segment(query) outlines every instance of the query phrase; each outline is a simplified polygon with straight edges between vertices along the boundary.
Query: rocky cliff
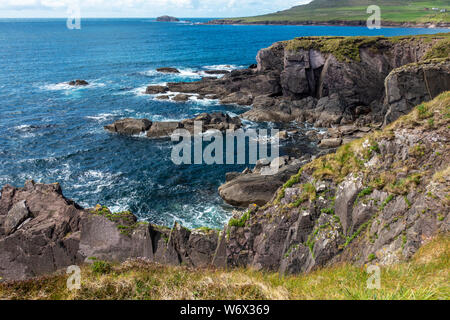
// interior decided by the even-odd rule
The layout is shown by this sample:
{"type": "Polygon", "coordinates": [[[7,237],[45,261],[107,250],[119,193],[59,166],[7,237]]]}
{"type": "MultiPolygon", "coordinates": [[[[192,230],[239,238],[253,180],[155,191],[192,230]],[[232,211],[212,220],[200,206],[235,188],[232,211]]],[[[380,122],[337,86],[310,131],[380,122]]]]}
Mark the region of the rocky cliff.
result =
{"type": "Polygon", "coordinates": [[[414,110],[383,129],[340,147],[337,152],[319,158],[301,167],[300,171],[281,187],[270,202],[262,207],[251,205],[250,209],[232,218],[223,231],[205,229],[189,230],[177,224],[171,229],[141,222],[130,212],[114,213],[102,206],[86,210],[64,197],[58,184],[44,185],[28,181],[22,189],[7,185],[1,190],[0,207],[0,276],[3,280],[24,279],[52,272],[73,264],[89,263],[97,259],[119,262],[132,258],[139,258],[164,264],[198,267],[214,266],[219,267],[249,266],[260,269],[275,270],[285,273],[295,273],[312,270],[317,267],[343,261],[359,264],[375,261],[381,264],[390,264],[409,258],[424,243],[440,232],[445,233],[450,229],[448,192],[450,187],[448,160],[450,156],[449,108],[450,104],[450,91],[437,96],[432,102],[418,105],[414,110]]]}
{"type": "Polygon", "coordinates": [[[64,197],[58,184],[46,185],[28,181],[23,188],[17,188],[7,185],[3,187],[0,202],[0,280],[19,280],[50,273],[68,266],[92,262],[93,260],[100,259],[113,262],[122,262],[131,258],[141,258],[165,264],[179,265],[184,264],[197,267],[212,265],[225,266],[225,256],[216,256],[216,248],[221,248],[219,232],[207,229],[188,230],[176,224],[173,229],[139,222],[131,212],[112,213],[108,208],[100,206],[90,209],[84,209],[72,201],[64,197]]]}
{"type": "Polygon", "coordinates": [[[419,105],[410,113],[383,129],[339,148],[337,152],[317,159],[304,166],[279,190],[270,203],[261,208],[248,211],[243,217],[239,226],[230,227],[228,231],[228,264],[236,266],[248,266],[290,273],[309,271],[317,267],[344,261],[359,264],[370,262],[390,264],[409,258],[422,244],[439,232],[448,232],[450,227],[448,190],[450,186],[449,163],[450,152],[449,143],[450,136],[449,123],[450,92],[446,92],[429,103],[419,105]]]}
{"type": "Polygon", "coordinates": [[[245,118],[255,121],[289,122],[294,120],[310,122],[319,127],[326,127],[355,123],[361,125],[392,122],[401,114],[406,114],[418,101],[427,101],[446,90],[450,90],[449,83],[450,76],[448,72],[450,49],[450,34],[429,35],[386,38],[384,37],[305,37],[277,43],[260,51],[257,56],[258,67],[234,71],[217,80],[207,79],[192,83],[169,83],[167,89],[173,92],[193,93],[218,97],[223,104],[234,103],[245,105],[252,105],[253,109],[244,114],[245,118]],[[394,96],[397,90],[407,92],[407,102],[398,107],[401,97],[394,96]],[[408,81],[408,72],[415,79],[415,85],[404,86],[408,81]],[[399,112],[390,109],[402,108],[399,112]]]}
{"type": "MultiPolygon", "coordinates": [[[[164,264],[225,267],[246,266],[285,273],[296,273],[343,261],[359,264],[372,261],[389,264],[408,258],[425,242],[438,233],[449,231],[449,125],[450,92],[450,71],[450,39],[448,34],[390,38],[340,37],[301,38],[276,44],[259,52],[257,57],[258,65],[244,70],[236,70],[220,78],[188,83],[171,83],[157,90],[198,94],[202,96],[219,98],[224,103],[252,104],[254,108],[243,115],[255,121],[307,121],[319,126],[331,126],[320,146],[340,147],[336,152],[308,161],[287,162],[278,177],[261,179],[257,168],[248,174],[230,178],[229,184],[221,187],[220,194],[231,202],[236,194],[246,196],[238,205],[250,205],[250,209],[234,216],[223,231],[205,229],[189,230],[177,224],[172,229],[139,222],[131,212],[114,213],[102,206],[86,210],[65,197],[58,184],[46,185],[27,182],[23,188],[3,187],[0,200],[0,277],[5,280],[24,279],[51,272],[75,264],[89,263],[94,259],[121,262],[131,258],[141,258],[164,264]],[[253,200],[255,180],[264,187],[257,190],[258,198],[253,200]],[[384,128],[375,132],[379,122],[384,128]]],[[[192,128],[192,119],[172,124],[152,123],[145,119],[126,119],[107,126],[107,130],[127,134],[141,134],[146,131],[149,137],[167,136],[173,128],[192,128]]],[[[220,114],[198,116],[209,126],[222,130],[240,126],[240,122],[220,114]]]]}

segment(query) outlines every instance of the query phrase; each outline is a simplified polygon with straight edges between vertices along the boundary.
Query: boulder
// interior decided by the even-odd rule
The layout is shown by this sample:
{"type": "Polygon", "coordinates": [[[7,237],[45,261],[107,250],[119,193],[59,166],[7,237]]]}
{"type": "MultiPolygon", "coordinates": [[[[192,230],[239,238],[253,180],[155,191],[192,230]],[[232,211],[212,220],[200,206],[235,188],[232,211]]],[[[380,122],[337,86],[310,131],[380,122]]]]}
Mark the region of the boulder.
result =
{"type": "Polygon", "coordinates": [[[386,79],[386,92],[384,126],[394,121],[399,117],[408,113],[416,106],[423,102],[428,101],[445,91],[450,90],[450,59],[444,60],[433,60],[419,63],[415,63],[404,66],[394,70],[390,73],[386,79]]]}
{"type": "Polygon", "coordinates": [[[3,230],[4,234],[8,235],[14,232],[26,219],[30,217],[30,213],[27,207],[25,200],[22,200],[13,205],[13,206],[8,212],[4,220],[3,225],[3,230]]]}
{"type": "Polygon", "coordinates": [[[222,131],[239,129],[242,125],[240,120],[237,116],[233,118],[226,114],[219,112],[209,114],[207,113],[203,113],[192,119],[188,119],[181,122],[182,126],[193,134],[194,132],[194,126],[195,122],[202,122],[202,132],[210,130],[217,130],[222,131]]]}
{"type": "Polygon", "coordinates": [[[127,217],[126,219],[114,220],[121,215],[110,213],[111,218],[107,218],[94,212],[84,216],[80,223],[81,233],[79,248],[79,253],[88,263],[93,258],[113,262],[122,262],[128,259],[135,258],[140,258],[153,259],[152,238],[151,240],[149,225],[144,223],[138,224],[134,215],[125,213],[122,215],[127,217]]]}
{"type": "Polygon", "coordinates": [[[328,138],[330,139],[325,139],[321,140],[320,144],[319,145],[320,148],[335,148],[341,145],[342,143],[342,139],[340,138],[328,138]]]}
{"type": "Polygon", "coordinates": [[[299,163],[296,164],[284,166],[276,174],[270,175],[262,175],[259,173],[242,174],[227,182],[219,187],[219,194],[224,200],[226,202],[234,206],[241,207],[247,207],[251,204],[255,204],[262,206],[271,200],[277,189],[283,185],[293,174],[297,173],[300,167],[299,163]]]}
{"type": "Polygon", "coordinates": [[[165,86],[151,85],[153,86],[148,86],[145,93],[148,94],[157,94],[166,93],[169,89],[165,86]]]}
{"type": "Polygon", "coordinates": [[[147,132],[147,137],[154,138],[168,137],[169,136],[177,129],[181,128],[182,127],[180,123],[178,122],[154,122],[151,127],[147,132]]]}
{"type": "Polygon", "coordinates": [[[140,134],[147,131],[152,126],[152,122],[147,119],[139,119],[125,118],[127,119],[122,119],[104,127],[107,130],[111,132],[128,135],[133,135],[140,134]]]}
{"type": "Polygon", "coordinates": [[[59,184],[44,185],[34,183],[34,181],[27,181],[24,188],[15,188],[8,185],[3,187],[0,202],[0,216],[6,216],[6,228],[8,232],[2,236],[0,231],[0,278],[11,280],[19,280],[56,271],[57,269],[82,262],[82,257],[78,254],[79,224],[83,214],[83,209],[63,196],[59,184]]]}
{"type": "Polygon", "coordinates": [[[228,95],[219,101],[223,104],[232,104],[247,105],[251,105],[253,101],[253,97],[249,94],[248,94],[241,92],[236,92],[228,95]]]}
{"type": "Polygon", "coordinates": [[[174,97],[173,96],[173,101],[181,102],[185,102],[189,100],[190,96],[190,95],[183,94],[179,94],[174,97]]]}

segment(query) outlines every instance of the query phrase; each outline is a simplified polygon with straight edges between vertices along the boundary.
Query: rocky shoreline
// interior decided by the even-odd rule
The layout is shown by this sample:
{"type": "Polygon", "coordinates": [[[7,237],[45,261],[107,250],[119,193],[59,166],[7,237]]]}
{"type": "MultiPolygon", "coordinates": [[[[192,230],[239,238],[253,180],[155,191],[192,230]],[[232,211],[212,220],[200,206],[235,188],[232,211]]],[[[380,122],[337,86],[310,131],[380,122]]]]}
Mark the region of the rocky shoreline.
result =
{"type": "MultiPolygon", "coordinates": [[[[53,272],[74,264],[84,264],[99,260],[121,262],[135,258],[167,265],[182,265],[194,267],[249,267],[290,274],[308,271],[343,261],[359,265],[369,262],[387,265],[408,259],[427,241],[438,234],[450,232],[449,204],[446,191],[450,182],[448,159],[450,155],[449,119],[445,115],[450,104],[450,93],[446,92],[380,131],[372,133],[341,148],[335,153],[314,159],[306,164],[292,162],[285,158],[284,167],[302,168],[276,191],[272,199],[263,206],[252,203],[247,211],[236,213],[222,231],[204,228],[189,230],[177,224],[170,228],[139,222],[131,212],[114,213],[104,206],[87,209],[64,197],[58,184],[45,185],[28,181],[22,189],[7,185],[2,188],[0,202],[0,276],[3,280],[21,280],[53,272]]],[[[259,167],[245,175],[230,176],[230,181],[255,174],[267,163],[261,163],[259,167]]]]}
{"type": "MultiPolygon", "coordinates": [[[[143,258],[163,264],[227,267],[240,266],[291,273],[305,272],[326,265],[344,261],[360,265],[375,260],[381,264],[391,264],[408,258],[424,243],[436,233],[450,231],[449,204],[447,199],[449,146],[448,112],[450,83],[449,34],[388,38],[380,37],[307,37],[276,43],[258,53],[256,66],[227,73],[221,78],[182,83],[169,83],[165,86],[148,86],[148,94],[172,92],[218,99],[224,104],[252,105],[252,109],[243,114],[242,118],[259,121],[308,123],[324,131],[310,130],[304,135],[323,150],[318,155],[293,158],[284,156],[276,161],[279,171],[275,176],[261,176],[261,169],[273,164],[262,158],[253,170],[227,174],[227,182],[219,188],[219,194],[231,205],[250,209],[236,214],[222,231],[206,229],[189,230],[176,223],[172,229],[139,222],[131,212],[114,213],[101,205],[87,210],[65,198],[58,184],[46,185],[28,181],[22,189],[4,185],[0,200],[0,277],[7,280],[25,279],[52,272],[70,265],[88,263],[93,259],[120,262],[130,258],[143,258]]],[[[203,121],[202,130],[235,130],[242,126],[241,120],[221,113],[212,113],[178,122],[152,122],[147,119],[122,119],[104,127],[107,131],[129,135],[145,135],[150,138],[168,137],[174,130],[184,128],[192,133],[194,121],[203,121]]]]}
{"type": "MultiPolygon", "coordinates": [[[[307,138],[328,153],[339,147],[391,123],[421,102],[428,101],[440,93],[450,89],[450,61],[448,57],[449,34],[432,35],[387,38],[383,37],[306,37],[275,43],[271,47],[260,50],[256,58],[257,64],[246,69],[234,70],[217,79],[205,79],[195,82],[185,82],[169,83],[165,86],[148,86],[147,94],[179,93],[172,100],[187,101],[192,94],[202,98],[218,99],[221,104],[235,104],[253,107],[240,117],[256,122],[295,123],[308,123],[317,128],[329,128],[324,134],[313,130],[306,133],[307,138]]],[[[227,183],[219,189],[219,194],[229,204],[241,206],[249,204],[252,193],[256,203],[261,204],[268,201],[270,196],[287,178],[278,179],[269,189],[264,177],[255,178],[246,176],[227,183]]],[[[182,128],[184,124],[164,123],[167,130],[164,135],[169,135],[169,131],[182,128]]],[[[219,123],[219,130],[234,128],[219,123]]],[[[106,130],[118,132],[109,126],[106,130]]]]}
{"type": "Polygon", "coordinates": [[[181,121],[163,122],[152,122],[147,119],[134,119],[130,118],[118,120],[112,124],[105,126],[105,130],[115,133],[127,135],[135,135],[144,134],[149,138],[168,138],[176,129],[183,129],[188,131],[192,134],[194,134],[195,122],[201,123],[201,133],[207,132],[209,130],[217,130],[223,132],[227,130],[236,130],[240,128],[242,124],[238,117],[233,118],[226,114],[220,112],[210,113],[212,114],[203,113],[194,118],[181,121]]]}

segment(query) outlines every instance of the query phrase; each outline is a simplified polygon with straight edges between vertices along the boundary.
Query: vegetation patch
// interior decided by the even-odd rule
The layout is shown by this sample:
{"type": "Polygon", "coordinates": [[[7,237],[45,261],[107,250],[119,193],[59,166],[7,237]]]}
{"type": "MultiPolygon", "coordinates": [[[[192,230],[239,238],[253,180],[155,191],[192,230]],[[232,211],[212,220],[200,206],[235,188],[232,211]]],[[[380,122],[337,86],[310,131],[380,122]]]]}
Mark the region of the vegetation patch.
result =
{"type": "Polygon", "coordinates": [[[250,210],[247,210],[239,219],[233,218],[231,218],[228,225],[231,227],[236,227],[240,228],[245,226],[246,222],[250,219],[250,210]]]}
{"type": "Polygon", "coordinates": [[[306,50],[316,50],[325,53],[333,54],[339,61],[346,62],[357,61],[357,62],[361,61],[360,56],[360,48],[365,47],[369,47],[376,48],[383,37],[332,37],[322,36],[320,37],[307,37],[297,38],[286,42],[285,50],[297,52],[301,49],[306,50]]]}
{"type": "Polygon", "coordinates": [[[448,279],[450,272],[450,235],[441,235],[421,247],[410,261],[387,267],[381,265],[381,288],[377,290],[367,289],[367,280],[370,276],[364,267],[343,264],[319,269],[306,274],[280,276],[278,272],[266,272],[240,268],[225,270],[210,268],[199,270],[183,267],[165,266],[140,260],[129,261],[119,265],[112,265],[108,273],[95,273],[90,266],[81,266],[81,290],[68,290],[66,282],[69,275],[63,273],[27,280],[0,283],[0,299],[59,300],[182,300],[190,299],[199,300],[272,300],[279,299],[302,300],[328,300],[332,299],[347,300],[449,300],[448,279]]]}
{"type": "Polygon", "coordinates": [[[110,273],[112,269],[112,265],[106,261],[98,260],[97,259],[93,261],[91,267],[92,272],[99,275],[104,275],[110,273]]]}

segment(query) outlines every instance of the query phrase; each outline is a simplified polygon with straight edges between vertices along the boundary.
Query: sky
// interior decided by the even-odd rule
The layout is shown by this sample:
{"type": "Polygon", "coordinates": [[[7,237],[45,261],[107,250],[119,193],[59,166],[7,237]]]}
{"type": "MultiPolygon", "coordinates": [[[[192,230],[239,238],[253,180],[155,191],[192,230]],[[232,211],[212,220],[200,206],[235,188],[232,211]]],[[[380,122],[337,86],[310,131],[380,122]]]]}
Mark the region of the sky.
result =
{"type": "Polygon", "coordinates": [[[310,2],[312,0],[0,0],[0,18],[64,18],[68,16],[69,6],[73,6],[78,3],[80,8],[81,18],[104,17],[156,17],[162,15],[169,15],[184,18],[206,17],[210,18],[217,17],[236,17],[251,16],[275,12],[281,10],[287,9],[293,6],[310,2]]]}

